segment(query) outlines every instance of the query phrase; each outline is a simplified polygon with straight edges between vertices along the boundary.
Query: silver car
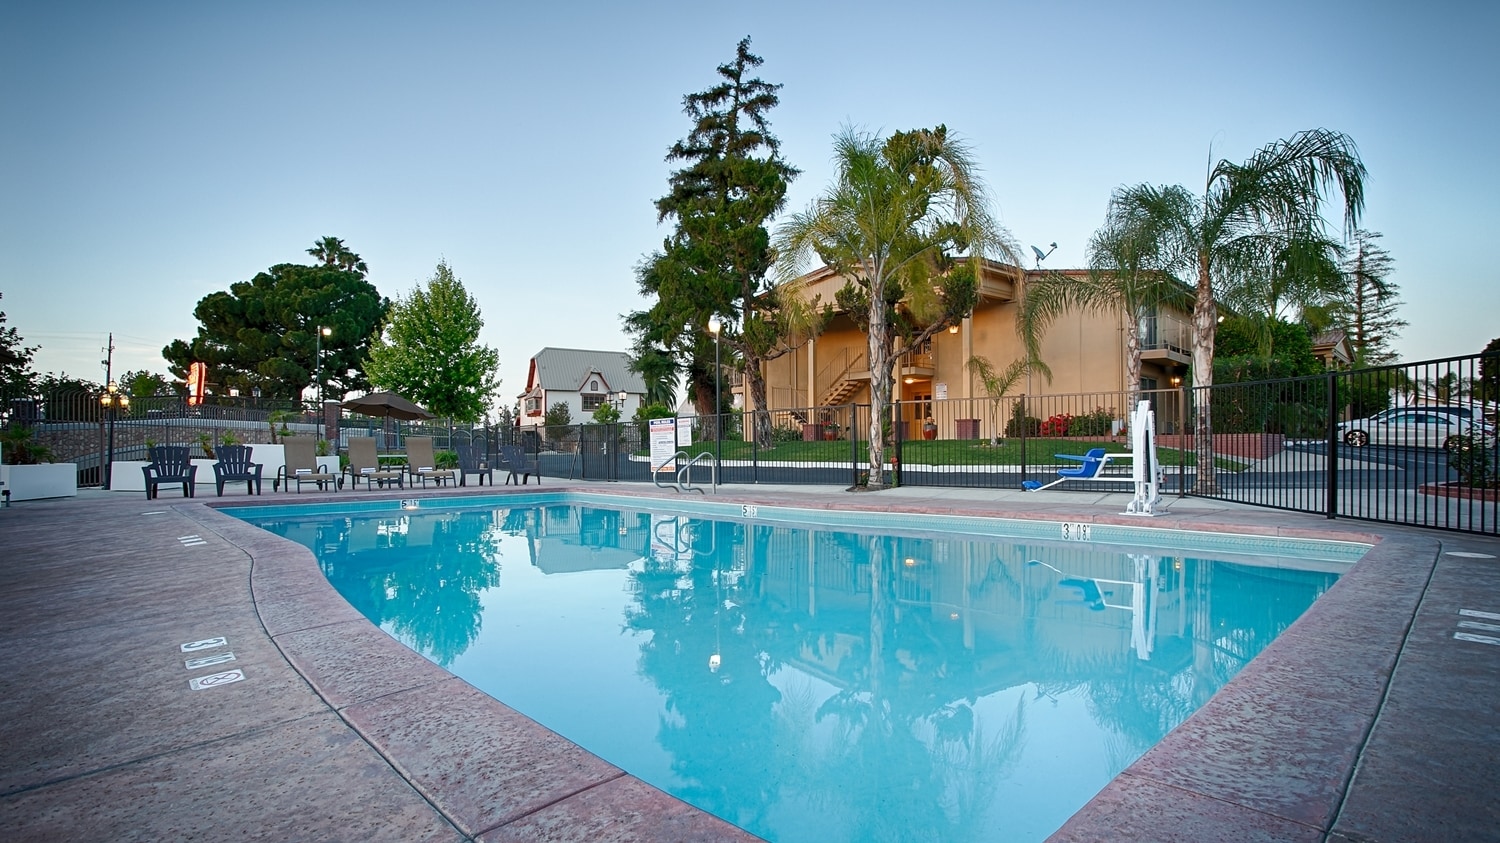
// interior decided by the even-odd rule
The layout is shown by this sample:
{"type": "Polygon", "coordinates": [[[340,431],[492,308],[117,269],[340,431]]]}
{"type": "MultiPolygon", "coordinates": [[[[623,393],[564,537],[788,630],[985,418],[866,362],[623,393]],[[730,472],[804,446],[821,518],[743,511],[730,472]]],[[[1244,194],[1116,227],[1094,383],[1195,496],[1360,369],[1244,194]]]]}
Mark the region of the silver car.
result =
{"type": "Polygon", "coordinates": [[[1491,441],[1496,433],[1488,423],[1472,421],[1467,415],[1455,413],[1454,408],[1414,406],[1388,409],[1366,419],[1342,422],[1337,425],[1342,439],[1346,445],[1358,448],[1373,444],[1452,449],[1459,441],[1458,436],[1477,436],[1483,441],[1491,441]]]}

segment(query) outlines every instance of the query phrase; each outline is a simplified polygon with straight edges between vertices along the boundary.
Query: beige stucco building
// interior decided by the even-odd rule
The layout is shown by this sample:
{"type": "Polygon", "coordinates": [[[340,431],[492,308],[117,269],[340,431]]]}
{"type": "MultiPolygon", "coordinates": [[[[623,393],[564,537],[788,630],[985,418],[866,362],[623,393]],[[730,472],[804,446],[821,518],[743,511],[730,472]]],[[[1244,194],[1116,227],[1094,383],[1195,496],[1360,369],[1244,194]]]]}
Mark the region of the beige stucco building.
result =
{"type": "MultiPolygon", "coordinates": [[[[1043,273],[987,260],[980,273],[979,302],[972,315],[958,326],[934,335],[924,347],[904,350],[895,360],[895,392],[904,422],[917,423],[925,416],[935,416],[941,438],[976,438],[990,435],[985,412],[963,410],[961,402],[983,404],[987,396],[982,383],[965,362],[980,355],[1000,370],[1024,355],[1016,326],[1021,291],[1043,273]],[[965,418],[980,418],[981,430],[964,429],[965,418]]],[[[769,410],[835,406],[870,402],[867,336],[846,314],[838,313],[824,333],[804,346],[765,364],[769,410]]],[[[1126,392],[1126,313],[1106,314],[1080,312],[1067,314],[1052,323],[1041,345],[1041,356],[1052,371],[1052,380],[1033,374],[1008,395],[1048,396],[1126,392]]],[[[1171,389],[1185,377],[1190,360],[1190,328],[1187,314],[1166,308],[1142,320],[1142,389],[1171,389]]],[[[804,298],[821,297],[821,302],[832,302],[846,279],[826,266],[791,283],[804,298]]],[[[1058,274],[1082,278],[1083,270],[1064,270],[1058,274]]]]}

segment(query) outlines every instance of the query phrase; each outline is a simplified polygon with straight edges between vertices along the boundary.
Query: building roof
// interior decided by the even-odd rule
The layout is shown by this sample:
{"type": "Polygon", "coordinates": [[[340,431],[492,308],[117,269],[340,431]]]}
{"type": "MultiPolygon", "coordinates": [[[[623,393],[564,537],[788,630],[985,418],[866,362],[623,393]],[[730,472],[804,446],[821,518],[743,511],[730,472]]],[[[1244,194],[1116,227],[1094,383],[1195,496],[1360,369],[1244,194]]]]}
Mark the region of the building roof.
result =
{"type": "Polygon", "coordinates": [[[591,374],[596,373],[601,377],[608,392],[623,392],[645,394],[644,378],[629,368],[630,357],[623,352],[546,347],[531,358],[524,396],[538,388],[565,391],[580,391],[591,374]]]}

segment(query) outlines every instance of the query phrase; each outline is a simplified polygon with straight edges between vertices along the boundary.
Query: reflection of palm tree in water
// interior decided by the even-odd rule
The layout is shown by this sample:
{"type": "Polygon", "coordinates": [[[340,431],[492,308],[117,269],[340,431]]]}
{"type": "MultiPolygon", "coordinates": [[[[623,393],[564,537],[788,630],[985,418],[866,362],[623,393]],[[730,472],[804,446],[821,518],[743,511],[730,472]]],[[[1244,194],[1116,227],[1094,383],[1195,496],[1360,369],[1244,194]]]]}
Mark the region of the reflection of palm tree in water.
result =
{"type": "Polygon", "coordinates": [[[633,575],[637,603],[626,613],[626,626],[643,634],[639,668],[663,693],[668,714],[660,722],[657,741],[672,757],[672,771],[685,784],[673,789],[676,794],[751,831],[768,832],[766,816],[774,800],[778,774],[773,711],[781,695],[766,677],[775,664],[762,656],[766,649],[759,629],[748,624],[732,563],[710,549],[730,547],[740,525],[695,521],[679,535],[691,536],[681,548],[685,558],[644,557],[641,571],[633,575]],[[719,655],[718,665],[710,667],[712,655],[719,655]]]}
{"type": "Polygon", "coordinates": [[[834,817],[849,840],[979,839],[989,832],[998,783],[1012,773],[1024,746],[1026,699],[1019,695],[1014,716],[991,738],[967,701],[947,695],[958,671],[970,667],[947,657],[924,658],[922,651],[941,653],[942,644],[917,611],[901,613],[897,590],[900,572],[894,539],[878,537],[862,539],[870,573],[869,629],[863,652],[850,673],[838,671],[847,684],[808,716],[809,699],[794,697],[779,719],[781,742],[793,756],[792,780],[786,784],[821,813],[834,817]],[[831,719],[837,727],[826,741],[816,742],[816,724],[831,719]],[[914,683],[937,689],[927,693],[913,693],[914,683]]]}

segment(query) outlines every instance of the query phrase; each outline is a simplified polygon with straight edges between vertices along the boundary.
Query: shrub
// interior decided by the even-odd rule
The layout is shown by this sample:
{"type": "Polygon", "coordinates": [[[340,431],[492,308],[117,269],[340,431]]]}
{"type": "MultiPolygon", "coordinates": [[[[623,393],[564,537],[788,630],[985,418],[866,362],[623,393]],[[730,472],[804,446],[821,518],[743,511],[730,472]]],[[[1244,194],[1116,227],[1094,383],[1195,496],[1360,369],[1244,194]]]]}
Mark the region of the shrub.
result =
{"type": "Polygon", "coordinates": [[[34,429],[30,427],[15,425],[0,433],[0,443],[3,443],[4,462],[11,465],[27,465],[52,462],[52,455],[50,449],[34,440],[34,429]]]}
{"type": "Polygon", "coordinates": [[[1019,418],[1013,418],[1008,421],[1005,428],[1005,436],[1012,438],[1024,435],[1032,437],[1040,435],[1043,424],[1039,418],[1027,415],[1023,420],[1019,418]]]}
{"type": "Polygon", "coordinates": [[[1101,436],[1108,435],[1111,431],[1111,426],[1114,419],[1114,412],[1110,409],[1098,407],[1094,411],[1072,418],[1068,427],[1067,436],[1101,436]]]}
{"type": "Polygon", "coordinates": [[[1040,427],[1040,435],[1050,437],[1060,437],[1069,435],[1069,430],[1074,417],[1070,414],[1063,413],[1050,416],[1040,427]]]}
{"type": "Polygon", "coordinates": [[[1467,435],[1453,436],[1448,445],[1448,455],[1449,465],[1459,476],[1460,485],[1472,488],[1485,488],[1495,485],[1498,480],[1494,446],[1487,447],[1482,439],[1467,435]]]}
{"type": "Polygon", "coordinates": [[[798,442],[802,441],[802,434],[801,429],[787,426],[776,426],[771,429],[771,440],[773,443],[794,442],[798,442]]]}
{"type": "Polygon", "coordinates": [[[435,468],[440,469],[456,469],[458,466],[458,459],[456,451],[450,450],[439,450],[434,455],[435,468]]]}

